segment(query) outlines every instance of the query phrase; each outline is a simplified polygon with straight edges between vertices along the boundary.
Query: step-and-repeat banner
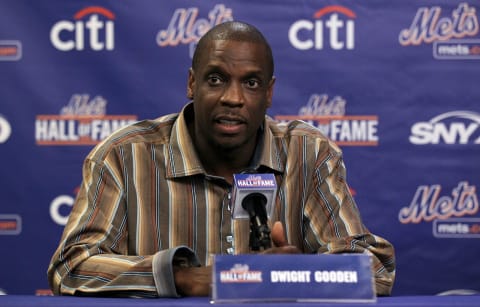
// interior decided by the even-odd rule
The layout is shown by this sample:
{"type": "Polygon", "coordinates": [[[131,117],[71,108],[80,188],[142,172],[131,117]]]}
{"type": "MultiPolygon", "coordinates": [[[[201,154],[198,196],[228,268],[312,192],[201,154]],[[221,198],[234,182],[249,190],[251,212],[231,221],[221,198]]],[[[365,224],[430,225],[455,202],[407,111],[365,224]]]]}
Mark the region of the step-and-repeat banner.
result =
{"type": "Polygon", "coordinates": [[[480,5],[479,1],[419,0],[286,1],[282,0],[176,1],[137,0],[113,1],[54,1],[0,0],[0,289],[9,294],[47,294],[46,270],[51,256],[58,243],[81,180],[81,165],[88,152],[114,130],[136,121],[179,111],[186,102],[187,73],[197,41],[212,26],[227,20],[241,20],[255,25],[265,34],[274,51],[277,81],[270,115],[281,121],[300,118],[318,127],[344,150],[348,180],[365,222],[371,231],[388,239],[395,245],[398,265],[394,294],[435,294],[454,289],[480,290],[480,268],[478,264],[480,229],[479,197],[480,175],[480,5]]]}

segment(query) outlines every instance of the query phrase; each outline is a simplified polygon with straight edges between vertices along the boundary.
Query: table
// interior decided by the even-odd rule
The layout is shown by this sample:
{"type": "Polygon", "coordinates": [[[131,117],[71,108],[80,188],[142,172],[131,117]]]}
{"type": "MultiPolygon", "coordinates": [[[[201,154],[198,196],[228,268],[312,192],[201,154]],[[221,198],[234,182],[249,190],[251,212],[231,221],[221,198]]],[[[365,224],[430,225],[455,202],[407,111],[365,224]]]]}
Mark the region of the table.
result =
{"type": "MultiPolygon", "coordinates": [[[[156,299],[114,298],[71,297],[65,296],[40,296],[18,295],[6,295],[0,297],[0,306],[61,306],[65,307],[72,306],[87,306],[91,307],[104,306],[176,306],[188,307],[193,306],[212,306],[209,299],[205,297],[201,298],[188,298],[172,299],[168,298],[156,299]]],[[[369,307],[373,306],[378,307],[386,306],[391,307],[427,306],[431,307],[452,306],[480,306],[480,295],[459,295],[457,296],[405,296],[379,297],[376,303],[293,303],[295,302],[281,303],[277,302],[273,303],[230,303],[214,304],[222,306],[237,306],[241,307],[252,306],[273,306],[324,307],[328,306],[333,307],[341,307],[350,306],[369,307]]]]}

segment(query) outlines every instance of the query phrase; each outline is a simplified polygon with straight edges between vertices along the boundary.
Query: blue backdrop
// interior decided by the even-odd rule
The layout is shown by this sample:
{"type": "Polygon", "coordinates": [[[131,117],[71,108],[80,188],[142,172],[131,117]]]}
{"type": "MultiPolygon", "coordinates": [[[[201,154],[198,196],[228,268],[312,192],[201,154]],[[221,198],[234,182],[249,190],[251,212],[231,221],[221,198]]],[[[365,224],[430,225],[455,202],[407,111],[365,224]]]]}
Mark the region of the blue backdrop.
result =
{"type": "Polygon", "coordinates": [[[81,180],[81,164],[93,146],[116,129],[134,121],[179,111],[186,101],[186,81],[192,53],[200,36],[217,23],[233,19],[253,23],[264,33],[274,49],[276,81],[273,106],[268,113],[279,120],[301,118],[319,127],[344,150],[348,180],[364,219],[371,231],[385,237],[395,245],[398,264],[394,294],[433,294],[453,289],[480,289],[480,268],[478,264],[480,219],[477,188],[480,184],[480,38],[479,27],[479,1],[421,0],[283,1],[279,0],[181,1],[130,0],[120,1],[54,1],[0,0],[0,247],[0,288],[11,294],[47,294],[46,268],[59,240],[81,180]]]}

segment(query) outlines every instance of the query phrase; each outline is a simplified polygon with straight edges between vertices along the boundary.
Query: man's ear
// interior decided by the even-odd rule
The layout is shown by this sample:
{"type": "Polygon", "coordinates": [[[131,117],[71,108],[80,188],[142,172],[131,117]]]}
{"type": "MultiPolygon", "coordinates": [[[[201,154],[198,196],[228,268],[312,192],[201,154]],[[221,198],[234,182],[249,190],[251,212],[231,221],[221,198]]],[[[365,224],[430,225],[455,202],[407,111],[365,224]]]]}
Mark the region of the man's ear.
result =
{"type": "Polygon", "coordinates": [[[275,77],[273,75],[271,79],[269,82],[267,90],[267,108],[270,108],[272,104],[273,92],[274,85],[275,81],[275,77]]]}
{"type": "Polygon", "coordinates": [[[192,68],[189,69],[189,70],[187,86],[187,98],[192,99],[194,98],[194,87],[195,81],[194,72],[192,68]]]}

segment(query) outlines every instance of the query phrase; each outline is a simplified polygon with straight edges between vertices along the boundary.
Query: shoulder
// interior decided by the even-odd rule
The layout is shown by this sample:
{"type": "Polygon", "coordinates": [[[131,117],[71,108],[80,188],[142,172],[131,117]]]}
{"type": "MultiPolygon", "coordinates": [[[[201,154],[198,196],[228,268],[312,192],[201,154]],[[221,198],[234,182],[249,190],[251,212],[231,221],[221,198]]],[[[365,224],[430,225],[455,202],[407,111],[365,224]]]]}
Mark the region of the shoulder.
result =
{"type": "Polygon", "coordinates": [[[304,121],[300,120],[295,120],[280,122],[273,119],[267,116],[267,124],[275,134],[284,135],[307,135],[313,137],[326,138],[321,132],[320,130],[304,121]]]}
{"type": "Polygon", "coordinates": [[[290,153],[299,149],[304,150],[306,155],[323,156],[342,156],[342,150],[331,140],[316,127],[302,120],[294,120],[286,122],[279,122],[267,116],[266,119],[266,127],[270,131],[277,146],[283,147],[286,151],[290,153]]]}
{"type": "Polygon", "coordinates": [[[274,139],[280,139],[289,144],[293,143],[297,144],[301,143],[305,146],[313,146],[318,149],[327,149],[330,151],[341,153],[340,148],[317,128],[307,122],[300,120],[294,120],[286,122],[279,122],[269,117],[268,116],[266,121],[268,129],[272,132],[274,139]]]}
{"type": "Polygon", "coordinates": [[[151,119],[139,121],[115,131],[108,137],[92,149],[87,158],[98,161],[103,160],[109,153],[117,148],[124,146],[141,143],[146,144],[153,144],[166,143],[170,140],[171,131],[175,122],[178,117],[178,113],[163,116],[156,119],[151,119]]]}
{"type": "Polygon", "coordinates": [[[285,156],[285,161],[295,161],[294,165],[300,163],[304,165],[322,165],[327,162],[331,164],[341,160],[343,155],[341,149],[315,126],[301,120],[294,120],[286,122],[278,122],[268,117],[266,121],[268,129],[271,133],[273,142],[276,146],[278,152],[285,156]]]}
{"type": "Polygon", "coordinates": [[[178,117],[178,114],[171,114],[155,119],[145,120],[139,121],[116,131],[111,136],[107,138],[106,143],[113,143],[117,144],[134,143],[140,142],[145,143],[149,143],[161,141],[169,137],[174,123],[178,117]]]}

